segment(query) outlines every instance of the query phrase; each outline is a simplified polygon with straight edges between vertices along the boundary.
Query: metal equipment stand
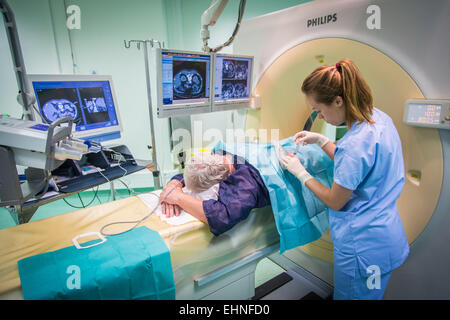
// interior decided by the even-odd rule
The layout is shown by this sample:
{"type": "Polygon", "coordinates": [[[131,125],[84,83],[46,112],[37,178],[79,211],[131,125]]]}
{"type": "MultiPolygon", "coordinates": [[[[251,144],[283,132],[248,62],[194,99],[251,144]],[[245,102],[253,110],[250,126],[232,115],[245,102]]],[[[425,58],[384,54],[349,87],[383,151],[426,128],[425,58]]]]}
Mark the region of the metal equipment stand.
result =
{"type": "Polygon", "coordinates": [[[23,107],[23,117],[27,120],[34,120],[33,109],[32,111],[33,100],[30,94],[32,91],[29,87],[26,77],[26,70],[18,34],[14,15],[6,0],[0,0],[0,11],[3,16],[4,23],[11,53],[11,57],[13,61],[15,73],[19,91],[18,98],[23,107]]]}
{"type": "Polygon", "coordinates": [[[153,114],[151,92],[151,86],[149,68],[148,54],[148,50],[147,43],[152,49],[154,46],[154,44],[158,44],[160,48],[164,48],[164,42],[162,43],[157,40],[152,39],[150,40],[124,40],[124,45],[127,49],[131,47],[132,42],[136,43],[137,50],[140,50],[141,43],[142,45],[143,43],[144,53],[145,68],[146,76],[147,92],[148,104],[150,119],[150,124],[152,143],[152,159],[154,166],[153,177],[155,190],[159,190],[161,186],[159,177],[160,173],[158,169],[156,154],[155,132],[154,129],[153,114]]]}

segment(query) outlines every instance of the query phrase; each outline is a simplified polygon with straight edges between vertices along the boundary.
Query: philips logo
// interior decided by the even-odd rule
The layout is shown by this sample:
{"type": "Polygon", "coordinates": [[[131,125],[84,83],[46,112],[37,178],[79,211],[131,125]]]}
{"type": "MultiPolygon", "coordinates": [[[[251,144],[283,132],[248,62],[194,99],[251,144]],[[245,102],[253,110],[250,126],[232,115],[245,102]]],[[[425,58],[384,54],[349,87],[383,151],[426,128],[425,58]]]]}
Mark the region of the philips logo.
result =
{"type": "Polygon", "coordinates": [[[337,13],[333,13],[335,14],[331,14],[324,16],[311,19],[308,19],[307,24],[307,28],[329,23],[338,21],[337,20],[337,13]]]}

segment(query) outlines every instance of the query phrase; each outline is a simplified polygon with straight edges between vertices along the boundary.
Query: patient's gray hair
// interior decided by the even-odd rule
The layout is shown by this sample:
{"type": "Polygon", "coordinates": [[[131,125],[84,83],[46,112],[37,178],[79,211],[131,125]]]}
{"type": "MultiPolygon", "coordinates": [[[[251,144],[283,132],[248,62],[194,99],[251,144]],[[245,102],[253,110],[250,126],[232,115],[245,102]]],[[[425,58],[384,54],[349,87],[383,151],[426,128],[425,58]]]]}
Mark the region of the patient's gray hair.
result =
{"type": "Polygon", "coordinates": [[[218,154],[200,154],[194,156],[189,159],[185,167],[184,176],[184,180],[187,188],[188,188],[195,192],[201,192],[206,190],[223,180],[225,180],[230,174],[230,170],[228,165],[225,161],[223,156],[218,154]]]}

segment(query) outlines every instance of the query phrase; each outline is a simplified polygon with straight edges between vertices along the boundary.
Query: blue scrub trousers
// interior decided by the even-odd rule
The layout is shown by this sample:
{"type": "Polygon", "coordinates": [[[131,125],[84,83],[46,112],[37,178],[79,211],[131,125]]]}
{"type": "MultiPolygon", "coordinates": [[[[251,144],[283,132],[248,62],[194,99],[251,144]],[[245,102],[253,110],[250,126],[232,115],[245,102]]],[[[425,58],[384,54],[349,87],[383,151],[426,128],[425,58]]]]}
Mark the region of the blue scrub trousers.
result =
{"type": "Polygon", "coordinates": [[[392,271],[380,275],[380,284],[379,289],[370,285],[373,284],[373,278],[369,279],[370,274],[363,274],[359,268],[354,268],[354,274],[350,275],[335,266],[334,271],[334,293],[333,300],[381,300],[387,286],[392,271]]]}

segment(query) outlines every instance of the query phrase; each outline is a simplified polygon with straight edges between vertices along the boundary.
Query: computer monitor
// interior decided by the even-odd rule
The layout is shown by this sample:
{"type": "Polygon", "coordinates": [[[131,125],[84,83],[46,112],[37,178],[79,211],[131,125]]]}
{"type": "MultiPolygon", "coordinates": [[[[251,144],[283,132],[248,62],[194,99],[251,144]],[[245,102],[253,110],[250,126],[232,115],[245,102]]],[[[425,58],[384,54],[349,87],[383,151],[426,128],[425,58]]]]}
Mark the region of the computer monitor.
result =
{"type": "MultiPolygon", "coordinates": [[[[113,84],[111,76],[99,75],[28,75],[28,79],[36,99],[38,110],[46,122],[50,123],[62,117],[69,116],[74,119],[75,131],[72,136],[85,140],[89,140],[100,142],[121,138],[122,127],[113,84]]],[[[41,119],[38,115],[35,119],[41,119]]]]}
{"type": "Polygon", "coordinates": [[[163,118],[175,116],[211,112],[211,55],[207,53],[174,50],[162,49],[157,49],[156,54],[157,63],[158,103],[158,117],[163,118]]]}
{"type": "Polygon", "coordinates": [[[216,54],[214,60],[214,97],[212,107],[212,111],[218,111],[247,108],[250,108],[250,102],[252,86],[252,82],[253,62],[254,58],[250,56],[235,55],[227,54],[216,54]]]}

